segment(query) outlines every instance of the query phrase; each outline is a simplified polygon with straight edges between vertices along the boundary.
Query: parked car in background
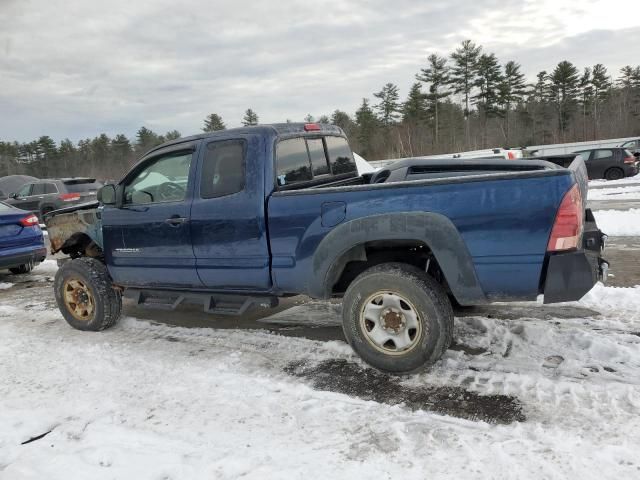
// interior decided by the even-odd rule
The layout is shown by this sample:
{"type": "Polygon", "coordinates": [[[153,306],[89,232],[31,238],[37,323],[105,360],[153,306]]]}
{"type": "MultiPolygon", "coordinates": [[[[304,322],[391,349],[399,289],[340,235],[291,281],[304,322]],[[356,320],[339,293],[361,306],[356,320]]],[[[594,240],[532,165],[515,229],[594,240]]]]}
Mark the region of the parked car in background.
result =
{"type": "Polygon", "coordinates": [[[640,158],[640,139],[635,139],[637,140],[633,140],[625,142],[620,145],[621,148],[625,148],[631,152],[634,156],[640,158]]]}
{"type": "Polygon", "coordinates": [[[32,213],[17,208],[0,201],[0,269],[8,269],[15,274],[27,273],[32,270],[35,265],[45,259],[47,252],[44,242],[43,234],[38,224],[38,218],[32,213]]]}
{"type": "Polygon", "coordinates": [[[532,159],[545,160],[567,168],[573,161],[577,155],[582,156],[586,166],[589,179],[601,179],[614,180],[637,175],[639,170],[639,160],[627,149],[619,147],[613,147],[609,148],[600,148],[577,151],[570,154],[552,155],[545,155],[532,157],[532,159]]]}
{"type": "Polygon", "coordinates": [[[8,175],[0,178],[0,200],[6,200],[12,192],[17,192],[21,187],[27,183],[33,182],[39,180],[36,178],[31,176],[25,175],[8,175]]]}
{"type": "Polygon", "coordinates": [[[18,191],[10,195],[7,203],[32,212],[42,219],[44,214],[63,207],[96,200],[96,192],[103,185],[94,178],[79,178],[41,179],[27,183],[18,191]]]}

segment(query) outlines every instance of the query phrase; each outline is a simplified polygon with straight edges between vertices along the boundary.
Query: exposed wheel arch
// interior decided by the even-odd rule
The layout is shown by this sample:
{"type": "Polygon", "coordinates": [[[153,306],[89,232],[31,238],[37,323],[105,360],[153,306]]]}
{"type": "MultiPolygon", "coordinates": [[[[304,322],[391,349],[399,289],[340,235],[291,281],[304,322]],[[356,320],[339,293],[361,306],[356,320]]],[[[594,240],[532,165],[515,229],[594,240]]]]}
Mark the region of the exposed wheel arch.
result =
{"type": "Polygon", "coordinates": [[[74,258],[85,256],[88,257],[99,258],[103,256],[103,253],[101,249],[93,240],[89,235],[83,232],[78,232],[71,235],[63,244],[59,250],[60,251],[74,258]]]}
{"type": "Polygon", "coordinates": [[[318,298],[329,298],[333,293],[333,288],[339,280],[349,262],[356,261],[370,262],[366,251],[372,244],[383,249],[387,244],[393,248],[404,243],[411,248],[422,244],[436,261],[456,301],[462,305],[482,304],[487,302],[476,274],[472,259],[464,241],[453,223],[441,214],[426,212],[397,212],[366,217],[343,223],[333,229],[319,244],[313,258],[313,270],[314,274],[309,286],[309,295],[318,298]]]}

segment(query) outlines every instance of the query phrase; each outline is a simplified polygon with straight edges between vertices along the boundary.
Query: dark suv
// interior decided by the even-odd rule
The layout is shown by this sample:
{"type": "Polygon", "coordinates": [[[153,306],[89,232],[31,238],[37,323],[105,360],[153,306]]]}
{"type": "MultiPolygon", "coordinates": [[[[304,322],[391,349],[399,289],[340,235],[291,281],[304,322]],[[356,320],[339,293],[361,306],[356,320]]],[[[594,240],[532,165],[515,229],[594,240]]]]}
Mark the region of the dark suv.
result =
{"type": "Polygon", "coordinates": [[[64,178],[62,179],[42,179],[25,184],[18,192],[12,193],[6,202],[19,208],[36,213],[42,222],[43,215],[51,211],[71,205],[92,201],[96,199],[96,192],[103,185],[94,178],[64,178]]]}
{"type": "Polygon", "coordinates": [[[619,147],[614,147],[610,148],[601,148],[578,151],[573,153],[582,155],[587,167],[588,175],[590,179],[596,179],[603,178],[609,180],[616,180],[626,177],[633,176],[638,174],[638,161],[628,149],[619,147]]]}

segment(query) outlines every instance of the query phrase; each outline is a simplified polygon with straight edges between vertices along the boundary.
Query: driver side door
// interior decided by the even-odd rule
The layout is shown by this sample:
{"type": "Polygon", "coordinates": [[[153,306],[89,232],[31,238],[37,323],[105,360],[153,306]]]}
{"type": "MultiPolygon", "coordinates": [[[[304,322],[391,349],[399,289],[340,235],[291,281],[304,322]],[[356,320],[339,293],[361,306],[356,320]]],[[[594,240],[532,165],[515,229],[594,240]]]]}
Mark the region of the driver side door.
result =
{"type": "Polygon", "coordinates": [[[107,260],[114,282],[128,286],[153,288],[157,287],[190,288],[203,286],[198,277],[189,224],[195,166],[195,146],[191,144],[171,148],[153,154],[127,175],[118,188],[122,203],[117,207],[105,207],[103,214],[103,230],[107,260]]]}

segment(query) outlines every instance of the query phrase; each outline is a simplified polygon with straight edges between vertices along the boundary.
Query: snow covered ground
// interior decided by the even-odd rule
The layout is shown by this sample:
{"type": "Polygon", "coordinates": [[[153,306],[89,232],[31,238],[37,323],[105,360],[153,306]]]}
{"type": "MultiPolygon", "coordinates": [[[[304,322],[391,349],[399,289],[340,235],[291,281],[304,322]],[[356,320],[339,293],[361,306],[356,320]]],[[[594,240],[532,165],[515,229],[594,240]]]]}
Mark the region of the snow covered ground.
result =
{"type": "MultiPolygon", "coordinates": [[[[175,327],[128,317],[110,331],[86,334],[69,328],[58,313],[50,288],[56,264],[48,260],[29,276],[17,276],[14,285],[0,294],[0,479],[75,479],[348,478],[531,478],[632,479],[640,476],[640,287],[618,288],[598,286],[579,303],[548,307],[534,303],[486,307],[462,312],[456,321],[454,346],[432,371],[399,379],[382,375],[363,365],[344,342],[310,340],[256,330],[175,327]]],[[[339,335],[339,305],[318,302],[286,311],[264,320],[274,325],[305,323],[335,327],[339,335]]]]}
{"type": "Polygon", "coordinates": [[[640,209],[630,209],[628,210],[597,210],[593,211],[598,227],[609,236],[640,236],[640,209]]]}
{"type": "Polygon", "coordinates": [[[617,180],[607,180],[601,179],[588,181],[590,186],[602,186],[604,185],[613,187],[614,186],[624,185],[627,184],[640,183],[640,173],[632,177],[628,177],[617,180]]]}
{"type": "Polygon", "coordinates": [[[588,190],[588,200],[640,200],[640,185],[631,185],[633,186],[622,187],[600,188],[588,190]]]}

